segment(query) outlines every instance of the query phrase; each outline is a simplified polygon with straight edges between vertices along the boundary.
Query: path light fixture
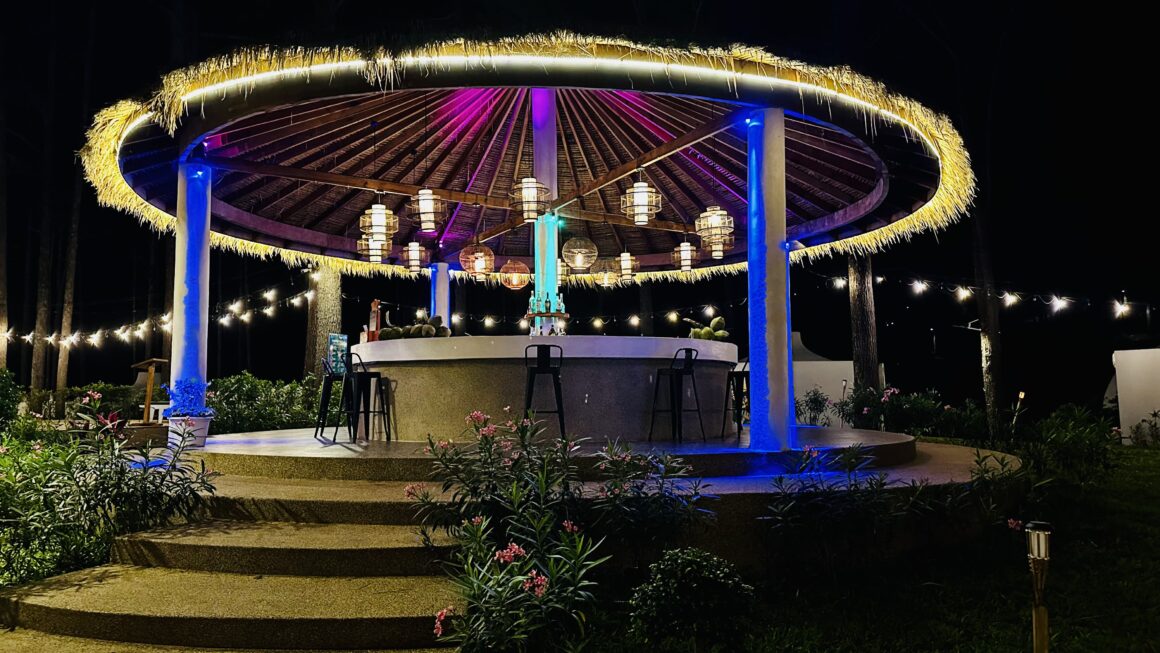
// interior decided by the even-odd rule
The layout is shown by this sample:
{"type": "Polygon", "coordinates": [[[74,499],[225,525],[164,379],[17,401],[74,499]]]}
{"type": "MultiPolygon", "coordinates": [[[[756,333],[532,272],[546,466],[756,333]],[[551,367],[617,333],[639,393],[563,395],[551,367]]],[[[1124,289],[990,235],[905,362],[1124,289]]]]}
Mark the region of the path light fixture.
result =
{"type": "Polygon", "coordinates": [[[621,210],[625,215],[633,220],[633,224],[637,226],[646,226],[653,215],[659,212],[661,208],[661,196],[658,190],[643,180],[643,168],[639,172],[639,178],[621,198],[621,210]]]}
{"type": "Polygon", "coordinates": [[[419,222],[419,231],[425,233],[431,233],[436,231],[438,221],[443,217],[446,203],[444,199],[427,188],[422,188],[416,195],[412,196],[408,206],[411,216],[419,222]]]}
{"type": "Polygon", "coordinates": [[[582,272],[591,267],[598,257],[598,249],[594,242],[585,237],[574,237],[565,242],[561,249],[562,258],[574,272],[582,272]]]}
{"type": "Polygon", "coordinates": [[[1053,528],[1048,522],[1032,521],[1025,525],[1028,552],[1027,556],[1031,572],[1033,585],[1033,603],[1032,620],[1034,653],[1048,653],[1048,614],[1044,599],[1046,578],[1050,556],[1050,538],[1053,528]]]}
{"type": "Polygon", "coordinates": [[[523,222],[528,223],[535,222],[539,216],[547,213],[549,205],[549,188],[534,177],[524,177],[516,183],[511,194],[511,208],[523,216],[523,222]]]}

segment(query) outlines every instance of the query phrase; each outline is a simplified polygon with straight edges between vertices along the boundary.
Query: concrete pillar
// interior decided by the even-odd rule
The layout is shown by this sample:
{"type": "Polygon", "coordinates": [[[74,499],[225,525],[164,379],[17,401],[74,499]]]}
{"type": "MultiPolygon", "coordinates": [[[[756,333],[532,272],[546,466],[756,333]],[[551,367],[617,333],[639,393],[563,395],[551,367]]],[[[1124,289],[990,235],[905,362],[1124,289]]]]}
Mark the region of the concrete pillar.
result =
{"type": "Polygon", "coordinates": [[[762,109],[754,112],[748,119],[748,287],[751,393],[751,448],[777,450],[795,447],[794,425],[789,273],[789,247],[786,239],[785,146],[784,112],[780,109],[762,109]]]}
{"type": "Polygon", "coordinates": [[[442,317],[443,326],[451,327],[451,301],[449,268],[447,262],[438,262],[430,265],[430,283],[431,293],[429,315],[442,317]]]}
{"type": "Polygon", "coordinates": [[[184,163],[178,167],[178,186],[175,237],[175,260],[173,294],[172,335],[172,349],[170,365],[170,386],[183,379],[207,380],[207,351],[209,306],[210,232],[212,169],[204,165],[184,163]]]}
{"type": "MultiPolygon", "coordinates": [[[[531,88],[531,98],[533,142],[533,176],[548,188],[550,199],[558,198],[556,90],[551,88],[531,88]]],[[[557,302],[558,288],[558,273],[556,263],[558,256],[558,218],[550,214],[538,217],[534,227],[534,281],[533,300],[553,311],[560,310],[557,302]]],[[[545,333],[554,325],[552,320],[537,318],[532,329],[538,333],[545,333]]]]}

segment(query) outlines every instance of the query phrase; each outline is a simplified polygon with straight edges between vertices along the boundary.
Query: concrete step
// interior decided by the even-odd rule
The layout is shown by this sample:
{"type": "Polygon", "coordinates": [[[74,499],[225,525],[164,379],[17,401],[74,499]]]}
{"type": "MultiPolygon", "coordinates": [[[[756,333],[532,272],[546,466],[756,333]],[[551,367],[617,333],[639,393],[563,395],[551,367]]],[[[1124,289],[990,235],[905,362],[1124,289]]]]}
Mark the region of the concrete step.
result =
{"type": "Polygon", "coordinates": [[[417,524],[414,502],[405,496],[405,487],[410,483],[399,481],[374,481],[274,478],[226,475],[214,479],[215,491],[206,508],[206,515],[211,518],[237,520],[321,523],[387,524],[402,525],[417,524]]]}
{"type": "Polygon", "coordinates": [[[435,577],[316,577],[246,575],[118,565],[107,565],[0,592],[0,611],[6,624],[56,635],[133,643],[233,649],[290,649],[295,650],[416,648],[434,646],[433,615],[442,608],[460,603],[451,582],[435,577]]]}
{"type": "Polygon", "coordinates": [[[297,523],[214,520],[125,536],[117,539],[113,551],[113,561],[122,564],[229,573],[310,576],[401,576],[434,575],[440,573],[437,561],[450,550],[450,539],[441,533],[433,533],[433,546],[425,546],[415,527],[394,525],[297,523]]]}
{"type": "MultiPolygon", "coordinates": [[[[24,629],[0,631],[0,651],[7,653],[223,653],[224,649],[210,649],[202,646],[194,647],[138,644],[53,635],[37,631],[24,629]]],[[[362,649],[363,653],[446,653],[447,649],[426,648],[414,649],[362,649]]],[[[291,649],[228,649],[230,653],[287,653],[291,649]]],[[[316,649],[316,653],[335,653],[334,649],[316,649]]]]}

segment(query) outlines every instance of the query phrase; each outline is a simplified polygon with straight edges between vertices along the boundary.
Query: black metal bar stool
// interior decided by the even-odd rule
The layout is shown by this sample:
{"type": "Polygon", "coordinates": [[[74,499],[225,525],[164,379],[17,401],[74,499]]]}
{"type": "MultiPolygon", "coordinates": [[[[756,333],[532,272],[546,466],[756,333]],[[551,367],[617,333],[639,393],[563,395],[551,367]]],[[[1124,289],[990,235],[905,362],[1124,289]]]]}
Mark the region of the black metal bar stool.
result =
{"type": "Polygon", "coordinates": [[[667,412],[672,416],[670,420],[672,439],[677,442],[683,441],[683,412],[696,411],[703,441],[706,437],[697,389],[694,368],[699,352],[692,348],[682,348],[675,352],[669,368],[657,369],[648,438],[651,442],[657,414],[667,412]],[[686,376],[691,380],[695,404],[693,408],[684,408],[683,393],[683,383],[686,376]],[[669,407],[665,409],[658,409],[658,400],[660,393],[662,376],[668,379],[669,393],[669,407]]]}
{"type": "MultiPolygon", "coordinates": [[[[390,411],[390,380],[379,372],[370,371],[361,360],[357,364],[362,369],[356,369],[348,360],[347,371],[343,376],[342,384],[343,410],[350,440],[355,443],[357,436],[359,419],[363,420],[363,428],[369,442],[372,434],[371,421],[373,415],[379,415],[382,421],[384,435],[387,440],[391,440],[390,411]]],[[[336,442],[340,424],[336,424],[331,442],[336,442]]]]}
{"type": "Polygon", "coordinates": [[[738,365],[735,369],[728,372],[725,393],[721,431],[721,439],[724,440],[726,433],[726,428],[729,414],[732,413],[738,439],[740,439],[743,425],[744,415],[749,406],[750,386],[749,362],[745,361],[738,365]]]}
{"type": "Polygon", "coordinates": [[[536,376],[544,374],[550,375],[553,381],[556,410],[535,411],[539,414],[549,414],[556,413],[558,417],[561,437],[565,436],[565,421],[561,385],[560,373],[562,366],[563,351],[561,345],[535,344],[525,347],[526,386],[524,412],[525,416],[532,408],[536,376]],[[529,355],[535,349],[534,358],[529,355]]]}
{"type": "Polygon", "coordinates": [[[334,373],[328,370],[324,373],[321,385],[319,406],[315,422],[314,438],[325,442],[325,431],[328,425],[329,411],[329,407],[332,399],[334,382],[339,382],[341,391],[343,380],[343,375],[334,373]]]}

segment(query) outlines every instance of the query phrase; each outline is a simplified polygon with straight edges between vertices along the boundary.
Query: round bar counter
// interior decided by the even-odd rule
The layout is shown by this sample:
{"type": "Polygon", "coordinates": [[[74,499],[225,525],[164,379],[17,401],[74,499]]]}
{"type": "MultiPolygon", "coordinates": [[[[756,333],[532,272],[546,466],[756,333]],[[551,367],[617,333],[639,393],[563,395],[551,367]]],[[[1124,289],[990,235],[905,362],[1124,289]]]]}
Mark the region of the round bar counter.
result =
{"type": "MultiPolygon", "coordinates": [[[[467,414],[478,409],[503,422],[503,408],[510,405],[513,419],[522,413],[526,381],[525,348],[536,344],[559,345],[563,350],[561,384],[568,435],[602,440],[609,438],[638,441],[647,439],[657,369],[668,368],[677,350],[688,346],[700,352],[694,370],[707,439],[720,438],[727,374],[737,363],[736,344],[680,338],[616,336],[461,336],[457,337],[384,340],[354,345],[351,351],[370,369],[386,376],[392,384],[392,420],[395,440],[422,441],[430,434],[437,439],[464,439],[467,414]]],[[[537,375],[533,410],[554,410],[555,402],[550,375],[537,375]]],[[[686,441],[701,441],[696,412],[685,412],[683,434],[686,441]]],[[[657,414],[654,440],[662,442],[670,440],[670,418],[667,413],[657,414]]],[[[557,415],[545,414],[540,417],[548,433],[558,434],[557,415]]],[[[685,407],[694,407],[692,384],[686,380],[683,388],[685,407]]],[[[668,382],[663,380],[658,406],[668,407],[668,382]]]]}

